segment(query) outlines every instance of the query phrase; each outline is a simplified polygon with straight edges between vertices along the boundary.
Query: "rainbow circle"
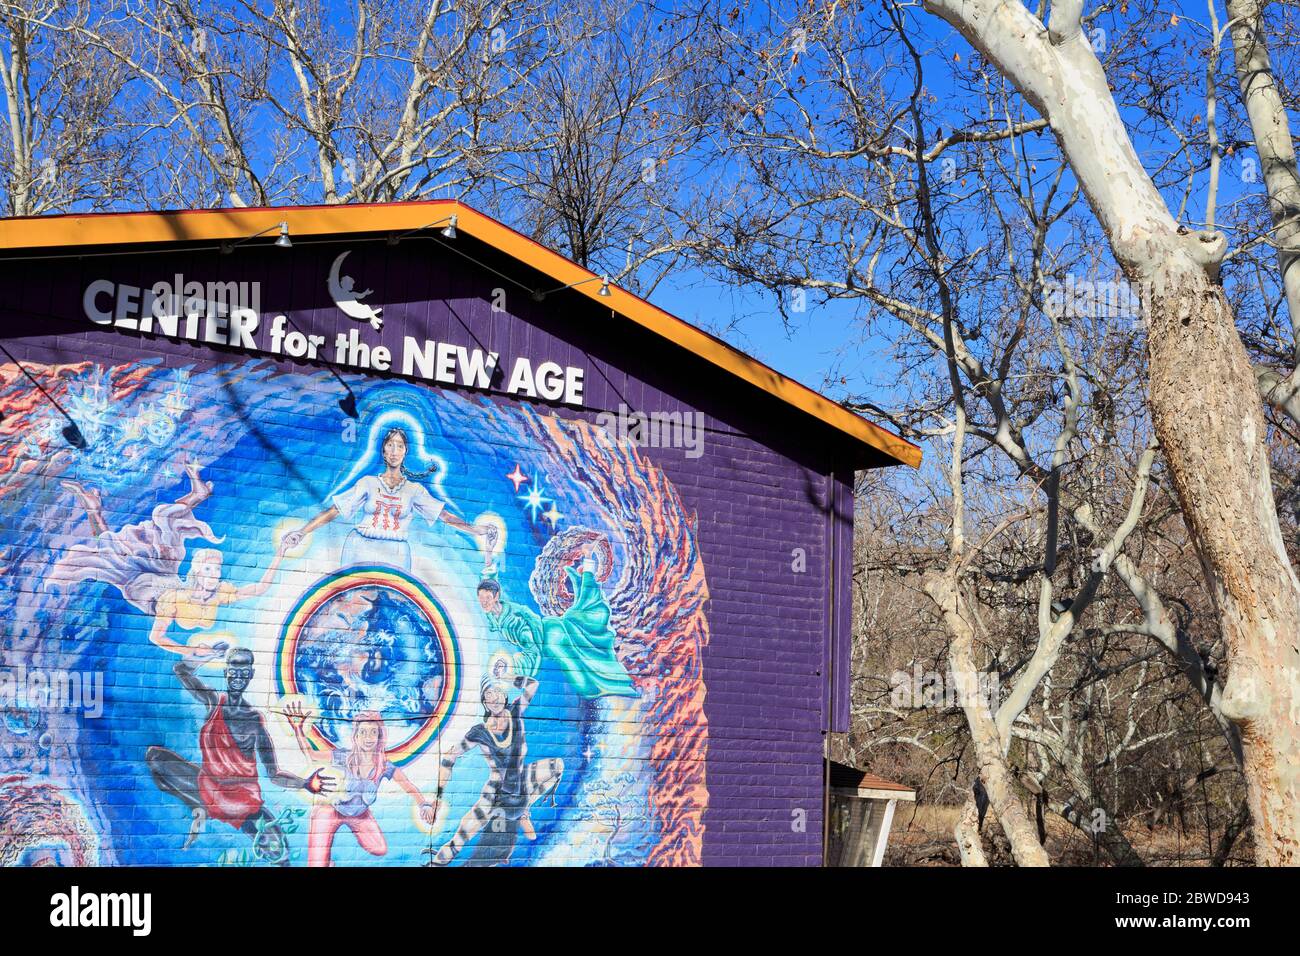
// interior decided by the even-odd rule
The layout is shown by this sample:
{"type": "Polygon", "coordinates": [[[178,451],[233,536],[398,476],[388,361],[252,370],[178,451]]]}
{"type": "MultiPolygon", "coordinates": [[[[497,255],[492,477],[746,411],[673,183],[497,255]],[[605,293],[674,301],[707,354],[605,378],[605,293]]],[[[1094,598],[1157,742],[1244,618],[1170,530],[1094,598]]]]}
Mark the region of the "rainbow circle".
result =
{"type": "MultiPolygon", "coordinates": [[[[386,750],[389,761],[399,766],[406,764],[419,754],[440,732],[450,717],[458,694],[461,672],[458,642],[448,614],[426,585],[397,568],[377,566],[354,566],[327,576],[308,588],[290,612],[281,631],[276,654],[277,695],[300,694],[294,667],[299,640],[315,614],[327,603],[347,591],[362,588],[382,587],[399,593],[411,601],[427,620],[440,645],[444,667],[444,678],[441,694],[432,712],[414,733],[386,750]]],[[[337,747],[312,724],[307,735],[320,752],[330,753],[337,747]]]]}

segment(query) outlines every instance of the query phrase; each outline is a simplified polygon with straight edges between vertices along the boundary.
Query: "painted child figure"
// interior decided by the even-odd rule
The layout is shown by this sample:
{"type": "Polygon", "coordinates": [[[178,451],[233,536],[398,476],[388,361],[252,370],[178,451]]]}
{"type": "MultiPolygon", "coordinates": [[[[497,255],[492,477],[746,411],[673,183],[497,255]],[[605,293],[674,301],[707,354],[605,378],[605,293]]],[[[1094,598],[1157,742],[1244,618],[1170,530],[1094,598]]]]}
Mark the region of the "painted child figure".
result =
{"type": "Polygon", "coordinates": [[[308,845],[308,864],[311,868],[332,866],[333,843],[338,830],[345,825],[351,830],[362,849],[373,856],[385,856],[388,849],[387,840],[372,811],[383,782],[390,779],[407,792],[415,802],[425,823],[432,826],[435,818],[435,803],[426,798],[406,774],[387,759],[385,726],[381,714],[367,710],[353,719],[351,748],[336,748],[329,757],[317,750],[306,737],[305,726],[309,715],[301,702],[293,701],[286,706],[285,713],[301,751],[315,766],[332,766],[342,779],[338,800],[332,803],[322,802],[313,807],[309,820],[308,845]]]}

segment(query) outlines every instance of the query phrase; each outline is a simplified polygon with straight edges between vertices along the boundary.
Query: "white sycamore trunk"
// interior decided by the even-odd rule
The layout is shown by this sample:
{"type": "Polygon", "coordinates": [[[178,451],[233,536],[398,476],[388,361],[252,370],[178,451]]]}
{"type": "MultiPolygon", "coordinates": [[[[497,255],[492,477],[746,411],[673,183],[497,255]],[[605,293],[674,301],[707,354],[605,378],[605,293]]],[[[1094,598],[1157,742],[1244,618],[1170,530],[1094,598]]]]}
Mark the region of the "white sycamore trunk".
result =
{"type": "Polygon", "coordinates": [[[1273,228],[1271,239],[1277,251],[1278,271],[1296,343],[1293,355],[1293,371],[1287,377],[1265,368],[1255,369],[1260,391],[1268,402],[1300,424],[1300,260],[1300,177],[1288,117],[1273,72],[1264,34],[1261,0],[1226,0],[1234,52],[1234,65],[1268,196],[1273,228]]]}
{"type": "MultiPolygon", "coordinates": [[[[929,596],[940,609],[950,636],[949,659],[954,682],[961,691],[961,704],[966,715],[977,769],[995,815],[1011,846],[1014,859],[1019,866],[1048,867],[1050,861],[1016,789],[1012,773],[1004,757],[1005,747],[987,700],[975,690],[979,685],[974,649],[975,641],[974,612],[962,593],[960,580],[954,568],[945,573],[931,573],[923,583],[929,596]]],[[[972,798],[967,804],[955,832],[963,866],[987,866],[976,826],[975,804],[972,798]]]]}
{"type": "Polygon", "coordinates": [[[1189,527],[1211,584],[1228,652],[1229,674],[1221,710],[1241,731],[1257,861],[1264,865],[1300,864],[1300,586],[1286,554],[1274,503],[1265,441],[1265,426],[1255,377],[1216,275],[1226,242],[1220,234],[1181,231],[1136,155],[1099,62],[1079,26],[1080,3],[1056,4],[1049,30],[1016,0],[925,0],[926,9],[947,21],[990,60],[1047,120],[1129,280],[1137,285],[1147,309],[1150,372],[1148,387],[1154,425],[1189,527]]]}

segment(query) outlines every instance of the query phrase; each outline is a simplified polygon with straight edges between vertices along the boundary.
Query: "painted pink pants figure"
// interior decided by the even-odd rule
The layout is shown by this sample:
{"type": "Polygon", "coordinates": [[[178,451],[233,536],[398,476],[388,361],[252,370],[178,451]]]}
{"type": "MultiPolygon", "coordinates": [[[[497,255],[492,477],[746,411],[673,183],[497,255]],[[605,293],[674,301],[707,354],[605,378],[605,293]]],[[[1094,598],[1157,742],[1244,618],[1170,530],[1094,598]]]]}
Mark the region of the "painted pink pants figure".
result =
{"type": "Polygon", "coordinates": [[[309,820],[308,847],[308,866],[313,867],[332,866],[332,850],[335,837],[340,827],[347,826],[353,833],[362,849],[373,856],[380,857],[387,853],[387,840],[369,808],[355,816],[347,816],[334,807],[327,805],[318,805],[312,809],[309,820]]]}
{"type": "Polygon", "coordinates": [[[333,843],[340,827],[347,826],[355,836],[362,849],[374,857],[387,854],[387,841],[371,810],[383,781],[391,779],[405,790],[416,803],[425,822],[432,826],[435,812],[434,806],[398,767],[387,759],[385,726],[381,715],[373,711],[362,712],[352,718],[352,745],[350,749],[338,748],[328,755],[317,749],[307,737],[305,726],[308,716],[306,708],[296,700],[284,709],[299,747],[308,759],[319,765],[332,765],[342,776],[341,797],[332,805],[317,805],[309,816],[309,866],[332,866],[333,843]]]}

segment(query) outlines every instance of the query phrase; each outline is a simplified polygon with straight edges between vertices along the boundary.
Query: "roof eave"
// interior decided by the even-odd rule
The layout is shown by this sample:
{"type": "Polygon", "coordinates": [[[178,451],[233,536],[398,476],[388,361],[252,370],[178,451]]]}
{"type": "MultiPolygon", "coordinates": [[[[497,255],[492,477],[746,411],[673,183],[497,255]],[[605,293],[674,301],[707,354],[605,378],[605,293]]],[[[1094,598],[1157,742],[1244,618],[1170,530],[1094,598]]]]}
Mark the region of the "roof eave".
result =
{"type": "MultiPolygon", "coordinates": [[[[121,213],[68,214],[0,220],[0,250],[19,250],[207,242],[239,239],[286,222],[293,237],[395,232],[420,228],[453,213],[457,216],[457,228],[566,286],[595,278],[596,274],[456,199],[413,202],[121,213]]],[[[611,284],[608,296],[601,296],[595,283],[585,282],[571,290],[655,333],[826,424],[839,433],[894,463],[920,467],[922,449],[843,407],[634,294],[611,284]]],[[[857,456],[869,468],[876,454],[857,456]]]]}

